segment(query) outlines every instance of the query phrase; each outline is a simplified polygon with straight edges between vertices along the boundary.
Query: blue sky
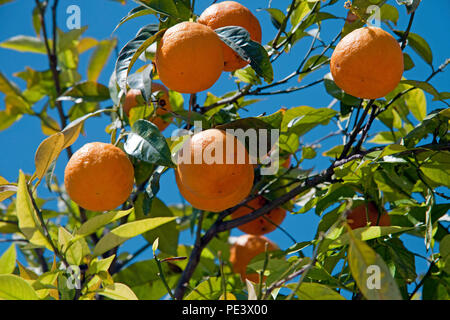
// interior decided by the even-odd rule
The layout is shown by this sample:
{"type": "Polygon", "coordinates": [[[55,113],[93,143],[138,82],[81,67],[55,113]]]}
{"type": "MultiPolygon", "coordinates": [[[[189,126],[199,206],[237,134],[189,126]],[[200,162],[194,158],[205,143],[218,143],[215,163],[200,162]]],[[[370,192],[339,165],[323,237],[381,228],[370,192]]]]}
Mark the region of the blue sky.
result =
{"type": "MultiPolygon", "coordinates": [[[[0,132],[0,142],[2,153],[0,157],[0,175],[10,181],[16,181],[20,169],[27,173],[34,173],[34,154],[37,147],[44,138],[37,118],[26,116],[6,130],[0,132]]],[[[70,4],[77,4],[81,9],[81,26],[89,26],[84,36],[107,39],[120,19],[136,5],[130,0],[126,6],[107,0],[61,0],[58,10],[58,24],[66,32],[65,20],[68,16],[65,11],[70,4]]],[[[450,12],[450,1],[446,0],[422,1],[417,13],[411,31],[420,35],[427,40],[433,52],[434,67],[438,67],[448,57],[450,46],[448,36],[450,12]]],[[[281,107],[292,107],[304,105],[315,107],[326,107],[332,100],[321,84],[309,89],[290,94],[262,97],[262,101],[249,107],[249,112],[241,112],[242,117],[275,112],[281,107]]],[[[0,7],[0,42],[18,34],[35,35],[32,25],[31,16],[34,2],[29,0],[18,0],[0,7]]],[[[43,55],[22,53],[0,48],[0,71],[10,79],[15,72],[24,70],[26,66],[39,70],[48,69],[47,57],[43,55]]],[[[282,226],[294,236],[297,241],[311,240],[314,236],[319,218],[312,211],[302,215],[288,215],[282,226]]],[[[292,72],[310,45],[310,38],[305,38],[298,43],[289,54],[284,54],[273,66],[276,79],[280,79],[292,72]]],[[[86,143],[96,141],[109,142],[109,137],[105,132],[109,117],[90,118],[85,125],[86,136],[81,136],[72,148],[76,150],[86,143]]],[[[276,30],[271,24],[268,12],[256,10],[268,6],[270,1],[254,0],[246,1],[241,2],[251,9],[261,23],[263,34],[263,44],[275,37],[276,30]]],[[[125,23],[114,34],[118,39],[120,49],[144,25],[157,22],[154,17],[144,16],[125,23]]],[[[163,176],[159,196],[166,204],[179,203],[181,199],[172,172],[163,176]]],[[[432,71],[409,47],[406,52],[410,54],[417,66],[403,75],[408,79],[424,80],[432,71]]],[[[321,38],[328,43],[339,32],[344,20],[328,20],[323,25],[321,38]]],[[[209,90],[217,96],[235,89],[234,81],[230,79],[229,73],[223,73],[218,82],[209,90]]],[[[450,71],[437,75],[431,82],[438,91],[449,91],[450,71]]],[[[302,139],[306,142],[313,142],[327,133],[338,129],[333,125],[316,128],[302,139]]],[[[293,243],[281,232],[277,230],[267,236],[284,248],[289,246],[293,243]]],[[[424,253],[423,240],[405,236],[407,247],[416,252],[424,253]]],[[[114,52],[98,81],[106,86],[115,63],[114,52]]],[[[313,161],[305,162],[305,167],[313,167],[317,170],[325,168],[330,162],[326,159],[319,157],[313,161]]],[[[65,153],[59,157],[56,169],[56,173],[61,183],[67,158],[65,153]]],[[[343,7],[344,0],[326,10],[337,16],[346,17],[346,11],[343,7]]],[[[330,139],[323,143],[319,153],[325,151],[342,142],[340,137],[330,139]]],[[[408,18],[403,7],[398,7],[401,15],[396,28],[404,30],[408,22],[408,18]]],[[[318,79],[330,71],[327,67],[301,81],[305,84],[318,79]]],[[[80,71],[85,79],[87,64],[91,51],[81,56],[80,71]]],[[[197,0],[195,12],[199,14],[213,1],[197,0]]],[[[143,242],[140,238],[126,242],[125,249],[132,251],[143,242]]],[[[273,8],[285,9],[291,1],[287,0],[271,1],[273,8]]],[[[427,111],[444,106],[438,102],[431,102],[431,98],[427,95],[427,111]]],[[[39,195],[43,197],[51,197],[44,187],[39,187],[39,195]]],[[[189,233],[180,237],[180,242],[190,242],[189,233]]],[[[417,259],[419,270],[425,270],[426,264],[417,259]]],[[[13,79],[23,89],[26,84],[19,79],[13,79]]],[[[167,137],[175,127],[171,126],[164,133],[167,137]]],[[[295,78],[286,86],[294,86],[298,83],[295,78]]],[[[380,129],[382,125],[374,125],[372,133],[380,129]]],[[[199,103],[205,100],[203,92],[198,99],[199,103]]],[[[0,99],[0,110],[4,110],[4,101],[0,99]]],[[[0,244],[0,254],[7,247],[0,244]]],[[[143,257],[152,258],[149,250],[143,257]]],[[[240,231],[233,231],[231,235],[240,235],[240,231]]],[[[70,104],[63,105],[67,113],[70,104]]],[[[54,207],[56,202],[51,202],[48,207],[54,207]]],[[[393,0],[387,2],[397,6],[393,0]]],[[[56,113],[50,113],[56,119],[56,113]]]]}

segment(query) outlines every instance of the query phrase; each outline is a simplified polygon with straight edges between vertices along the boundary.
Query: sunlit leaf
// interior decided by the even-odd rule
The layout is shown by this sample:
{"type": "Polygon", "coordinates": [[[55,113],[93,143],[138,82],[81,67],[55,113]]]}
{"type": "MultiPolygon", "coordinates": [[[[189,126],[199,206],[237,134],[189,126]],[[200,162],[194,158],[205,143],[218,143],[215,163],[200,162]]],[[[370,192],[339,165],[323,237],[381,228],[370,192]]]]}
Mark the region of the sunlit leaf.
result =
{"type": "Polygon", "coordinates": [[[101,238],[97,244],[94,249],[93,256],[97,256],[113,248],[134,237],[156,228],[172,221],[176,218],[173,217],[161,217],[157,218],[152,218],[144,219],[137,221],[127,223],[120,226],[112,230],[101,238]]]}
{"type": "Polygon", "coordinates": [[[18,276],[14,275],[0,275],[0,299],[11,300],[38,300],[38,297],[30,284],[18,276]]]}

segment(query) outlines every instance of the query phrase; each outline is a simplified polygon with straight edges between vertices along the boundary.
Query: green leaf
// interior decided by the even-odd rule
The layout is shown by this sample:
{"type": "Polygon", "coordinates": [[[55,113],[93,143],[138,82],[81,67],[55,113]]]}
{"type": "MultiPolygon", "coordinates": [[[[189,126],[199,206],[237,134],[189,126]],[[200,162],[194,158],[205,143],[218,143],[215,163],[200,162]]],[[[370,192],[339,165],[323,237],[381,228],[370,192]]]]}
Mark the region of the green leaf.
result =
{"type": "Polygon", "coordinates": [[[239,69],[233,72],[233,75],[237,77],[241,82],[253,84],[260,84],[262,83],[260,79],[257,75],[253,68],[249,67],[239,69]]]}
{"type": "Polygon", "coordinates": [[[124,147],[125,151],[131,156],[136,157],[134,158],[150,163],[170,167],[174,166],[171,157],[170,149],[167,144],[166,140],[157,127],[153,123],[142,119],[135,122],[132,127],[132,131],[129,135],[124,147]]]}
{"type": "Polygon", "coordinates": [[[126,16],[121,19],[113,31],[113,33],[124,23],[128,21],[137,17],[143,16],[146,15],[153,14],[156,12],[152,9],[150,9],[146,6],[139,6],[137,7],[132,9],[126,16]]]}
{"type": "Polygon", "coordinates": [[[325,88],[328,94],[341,101],[345,104],[354,106],[359,105],[360,101],[360,99],[345,93],[345,92],[336,85],[332,77],[331,73],[329,73],[324,76],[324,82],[325,88]]]}
{"type": "Polygon", "coordinates": [[[98,43],[95,50],[92,54],[89,61],[87,75],[87,80],[96,82],[102,70],[105,66],[109,58],[111,53],[117,44],[117,39],[110,40],[103,40],[98,43]]]}
{"type": "MultiPolygon", "coordinates": [[[[195,290],[192,291],[183,299],[188,300],[217,300],[223,292],[222,285],[222,277],[210,277],[202,282],[197,286],[196,285],[195,290]]],[[[229,293],[232,288],[228,282],[226,286],[229,293]]]]}
{"type": "Polygon", "coordinates": [[[34,53],[47,54],[46,49],[44,43],[40,38],[22,35],[18,35],[11,38],[1,43],[0,42],[0,47],[14,50],[22,52],[30,52],[34,53]]]}
{"type": "Polygon", "coordinates": [[[3,5],[10,2],[13,2],[15,0],[0,0],[0,5],[3,5]]]}
{"type": "Polygon", "coordinates": [[[407,71],[413,69],[415,65],[411,57],[407,53],[403,53],[404,66],[404,70],[407,71]]]}
{"type": "Polygon", "coordinates": [[[0,299],[11,300],[38,300],[36,293],[30,284],[18,276],[14,275],[0,275],[0,299]]]}
{"type": "Polygon", "coordinates": [[[79,266],[83,257],[83,251],[81,242],[70,242],[73,238],[72,234],[67,230],[60,225],[58,233],[58,244],[66,259],[69,264],[79,266]]]}
{"type": "Polygon", "coordinates": [[[388,235],[406,232],[415,229],[411,227],[387,226],[372,226],[368,227],[358,228],[352,231],[352,234],[346,233],[337,238],[329,247],[332,248],[339,247],[351,243],[352,237],[357,240],[362,241],[366,241],[383,237],[388,235]]]}
{"type": "Polygon", "coordinates": [[[138,299],[134,292],[126,285],[122,283],[114,283],[114,284],[106,286],[104,289],[97,291],[97,293],[108,298],[115,300],[138,300],[138,299]]]}
{"type": "Polygon", "coordinates": [[[145,6],[159,13],[176,18],[179,16],[177,8],[173,0],[140,0],[138,1],[134,1],[145,6]]]}
{"type": "Polygon", "coordinates": [[[267,51],[258,43],[251,40],[250,35],[246,29],[236,26],[227,26],[215,30],[221,40],[239,55],[244,60],[249,62],[251,67],[253,68],[257,75],[261,76],[267,83],[271,83],[273,80],[273,71],[267,51]]]}
{"type": "Polygon", "coordinates": [[[68,125],[61,131],[64,135],[64,144],[63,149],[64,149],[72,145],[77,139],[82,128],[84,121],[91,117],[96,116],[102,113],[102,112],[111,111],[107,109],[102,109],[86,115],[73,121],[68,125]]]}
{"type": "MultiPolygon", "coordinates": [[[[337,292],[331,288],[325,285],[311,282],[312,283],[303,282],[300,286],[296,292],[299,300],[347,300],[337,292]]],[[[297,285],[296,283],[292,283],[285,286],[289,288],[289,289],[294,290],[297,285]]]]}
{"type": "Polygon", "coordinates": [[[426,162],[421,164],[420,169],[427,178],[432,181],[435,185],[439,186],[443,186],[450,187],[450,152],[445,151],[441,151],[441,152],[433,155],[430,160],[426,162]]]}
{"type": "Polygon", "coordinates": [[[149,24],[138,31],[135,37],[126,44],[121,50],[118,58],[116,62],[115,70],[116,74],[116,80],[120,88],[124,91],[126,91],[127,78],[130,71],[132,67],[141,54],[154,42],[165,32],[165,29],[158,31],[160,27],[156,24],[149,24]]]}
{"type": "Polygon", "coordinates": [[[348,250],[348,262],[352,275],[355,280],[358,287],[364,296],[369,300],[402,300],[402,297],[395,281],[390,273],[389,269],[381,257],[371,248],[364,242],[356,238],[349,227],[349,234],[350,246],[348,250]]]}
{"type": "MultiPolygon", "coordinates": [[[[158,300],[167,294],[167,290],[158,275],[159,271],[156,261],[154,259],[150,260],[146,260],[137,262],[121,270],[113,276],[114,281],[125,283],[133,290],[139,299],[144,300],[158,300]]],[[[161,263],[162,271],[170,288],[172,288],[176,283],[182,270],[174,264],[167,262],[168,263],[161,263]]]]}
{"type": "Polygon", "coordinates": [[[72,87],[64,92],[57,100],[70,100],[74,101],[78,103],[83,101],[88,102],[98,102],[110,99],[109,89],[105,86],[99,83],[92,81],[85,81],[76,84],[72,87]]]}
{"type": "Polygon", "coordinates": [[[59,132],[54,134],[42,141],[37,150],[35,156],[35,165],[36,169],[35,176],[38,180],[38,181],[35,187],[39,184],[42,179],[51,165],[53,161],[57,159],[60,153],[63,148],[64,142],[64,137],[63,133],[59,132]]]}
{"type": "Polygon", "coordinates": [[[12,244],[2,255],[0,258],[0,274],[10,274],[14,271],[15,267],[16,259],[16,253],[15,244],[12,244]]]}
{"type": "Polygon", "coordinates": [[[402,80],[401,83],[409,85],[415,87],[419,88],[432,95],[433,95],[433,101],[444,100],[448,99],[448,96],[447,98],[440,93],[429,83],[424,81],[412,80],[402,80]]]}
{"type": "Polygon", "coordinates": [[[329,59],[327,56],[321,55],[317,55],[310,57],[305,63],[302,69],[298,78],[299,82],[311,72],[311,68],[312,69],[318,66],[322,66],[328,64],[329,64],[329,59]]]}
{"type": "MultiPolygon", "coordinates": [[[[431,49],[429,45],[426,40],[419,35],[414,33],[409,32],[407,39],[408,40],[408,44],[424,61],[430,65],[432,65],[433,59],[433,57],[431,49]]],[[[396,30],[394,32],[398,35],[402,37],[403,37],[404,33],[404,31],[400,31],[396,30]]]]}
{"type": "Polygon", "coordinates": [[[281,10],[274,8],[265,8],[261,10],[263,10],[269,13],[270,15],[271,21],[275,28],[278,29],[280,28],[285,18],[285,14],[281,10]]]}
{"type": "Polygon", "coordinates": [[[75,233],[76,237],[77,238],[86,236],[96,232],[101,228],[105,226],[110,223],[130,214],[135,209],[131,208],[127,210],[118,211],[114,211],[102,214],[97,215],[89,219],[84,223],[81,226],[75,233]]]}
{"type": "Polygon", "coordinates": [[[42,227],[39,222],[39,219],[34,209],[30,195],[28,191],[27,182],[25,176],[21,170],[19,176],[19,180],[17,193],[16,206],[16,212],[19,224],[19,228],[26,238],[34,245],[46,247],[50,250],[52,250],[51,246],[44,234],[42,227]]]}
{"type": "Polygon", "coordinates": [[[93,256],[97,256],[113,248],[134,237],[159,227],[174,220],[176,217],[161,217],[157,218],[151,218],[139,220],[124,224],[112,230],[100,239],[94,249],[93,256]]]}
{"type": "MultiPolygon", "coordinates": [[[[149,243],[153,243],[155,239],[159,238],[159,243],[158,247],[160,251],[168,254],[174,256],[177,254],[177,249],[178,243],[179,233],[176,222],[172,221],[161,226],[148,232],[143,234],[143,236],[149,243]]],[[[163,217],[174,217],[172,212],[159,198],[154,198],[151,204],[150,212],[148,213],[148,217],[152,218],[163,217]]]]}
{"type": "Polygon", "coordinates": [[[396,7],[393,6],[388,4],[384,4],[380,9],[381,19],[383,21],[390,21],[394,23],[396,26],[399,18],[399,13],[396,7]]]}
{"type": "Polygon", "coordinates": [[[11,196],[17,192],[17,185],[15,184],[9,183],[7,180],[0,176],[0,202],[3,201],[11,196]]]}

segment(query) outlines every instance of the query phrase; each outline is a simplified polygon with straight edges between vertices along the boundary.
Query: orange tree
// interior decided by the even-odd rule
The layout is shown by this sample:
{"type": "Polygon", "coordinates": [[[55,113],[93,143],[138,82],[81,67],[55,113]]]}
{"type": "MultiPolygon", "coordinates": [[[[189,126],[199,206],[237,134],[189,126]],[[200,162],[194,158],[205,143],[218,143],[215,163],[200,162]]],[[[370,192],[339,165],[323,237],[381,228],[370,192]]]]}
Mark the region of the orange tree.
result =
{"type": "MultiPolygon", "coordinates": [[[[156,16],[158,23],[143,26],[120,51],[108,85],[96,82],[117,42],[83,37],[84,28],[63,32],[56,27],[57,1],[35,1],[32,21],[38,37],[18,36],[0,43],[1,48],[47,54],[49,67],[42,72],[29,68],[15,75],[27,82],[24,90],[0,73],[0,90],[4,95],[4,109],[0,111],[0,130],[5,130],[24,115],[38,117],[46,136],[35,152],[35,173],[19,173],[17,181],[8,181],[0,176],[0,241],[13,243],[0,257],[0,298],[13,299],[159,299],[168,295],[173,299],[300,299],[418,299],[449,299],[450,238],[446,224],[450,183],[449,92],[438,92],[431,82],[448,65],[448,59],[436,68],[427,41],[411,30],[420,0],[357,0],[345,2],[349,14],[328,44],[319,37],[330,19],[338,19],[332,10],[343,1],[293,0],[287,8],[265,8],[275,28],[271,41],[261,45],[258,21],[242,4],[226,2],[223,11],[215,6],[202,14],[194,10],[195,0],[141,0],[118,24],[146,15],[156,16]],[[243,164],[177,164],[174,157],[186,145],[201,152],[231,140],[225,129],[254,129],[279,130],[279,139],[251,165],[247,152],[243,164]],[[334,102],[328,107],[293,106],[255,117],[241,117],[240,110],[257,106],[257,101],[247,97],[287,95],[314,86],[323,86],[334,102]],[[314,239],[295,243],[286,249],[265,241],[264,230],[283,229],[284,214],[299,214],[314,211],[321,219],[314,239]],[[89,118],[99,116],[111,119],[107,129],[111,144],[94,143],[74,154],[72,147],[89,118]],[[194,205],[168,206],[158,198],[160,176],[175,169],[180,192],[194,205]],[[428,272],[418,275],[414,256],[399,237],[404,234],[423,238],[427,252],[428,272]],[[274,74],[272,67],[302,39],[311,43],[286,77],[274,74]],[[342,143],[321,154],[330,160],[328,167],[320,173],[304,166],[305,160],[318,159],[318,143],[333,136],[342,136],[342,143]],[[209,92],[203,102],[196,95],[212,86],[222,72],[229,72],[238,89],[219,97],[209,92]],[[426,79],[406,80],[401,73],[416,66],[407,50],[412,50],[432,68],[426,79]],[[47,208],[38,192],[44,183],[64,204],[59,211],[47,208]],[[128,256],[117,251],[124,241],[142,235],[146,244],[128,256]],[[54,174],[56,160],[63,151],[71,158],[62,184],[54,174]],[[304,141],[303,136],[321,125],[336,126],[337,132],[328,132],[315,141],[304,141]],[[84,81],[78,71],[79,56],[95,46],[84,81]],[[289,80],[308,78],[329,67],[331,72],[309,83],[287,87],[289,80]],[[165,138],[162,134],[167,121],[184,130],[178,139],[165,138]],[[269,158],[282,165],[271,175],[262,174],[269,158]],[[179,232],[191,229],[193,245],[179,243],[179,232]],[[250,234],[241,240],[230,238],[230,230],[240,227],[250,234]],[[152,247],[153,259],[134,262],[143,251],[152,247]],[[433,111],[427,114],[425,95],[433,97],[433,111]],[[400,14],[408,16],[408,25],[396,26],[400,14]],[[39,111],[36,106],[44,97],[49,102],[39,111]],[[59,121],[49,117],[50,109],[57,110],[59,121]],[[98,108],[101,101],[109,101],[112,107],[98,108]],[[189,129],[203,129],[189,139],[189,129]],[[186,110],[182,93],[190,93],[186,110]],[[374,131],[375,124],[386,127],[388,131],[374,131]],[[277,210],[283,214],[279,220],[272,215],[277,210]],[[236,248],[242,251],[243,258],[237,259],[236,248]],[[144,62],[141,67],[132,68],[138,60],[144,62]],[[363,27],[369,23],[379,23],[377,27],[363,27]],[[22,254],[21,263],[16,258],[18,249],[22,254]],[[372,20],[372,12],[378,13],[378,20],[372,20]],[[72,105],[66,113],[63,103],[72,105]],[[248,245],[250,237],[258,246],[248,245]],[[48,15],[54,24],[45,23],[48,15]]],[[[250,142],[241,143],[250,151],[250,142]]]]}

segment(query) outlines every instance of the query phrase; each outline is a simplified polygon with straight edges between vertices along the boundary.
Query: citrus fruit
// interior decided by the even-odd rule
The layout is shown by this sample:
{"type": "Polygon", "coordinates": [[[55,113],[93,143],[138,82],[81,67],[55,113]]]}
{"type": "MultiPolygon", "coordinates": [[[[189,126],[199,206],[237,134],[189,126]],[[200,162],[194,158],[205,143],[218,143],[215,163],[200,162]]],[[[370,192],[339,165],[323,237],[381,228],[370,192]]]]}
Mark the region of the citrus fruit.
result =
{"type": "Polygon", "coordinates": [[[202,24],[191,22],[181,22],[170,28],[165,32],[157,46],[155,58],[155,63],[160,79],[168,88],[181,93],[196,93],[210,88],[219,78],[223,69],[223,63],[222,42],[216,33],[211,29],[202,24]]]}
{"type": "Polygon", "coordinates": [[[355,30],[345,36],[337,45],[332,55],[330,63],[330,67],[333,78],[337,86],[347,93],[356,97],[368,99],[376,99],[384,96],[396,88],[402,77],[404,68],[402,51],[396,39],[387,32],[380,28],[376,27],[363,27],[355,30]]]}
{"type": "MultiPolygon", "coordinates": [[[[147,119],[158,127],[161,132],[167,128],[170,124],[171,118],[165,120],[161,116],[169,113],[172,109],[170,104],[169,95],[167,88],[160,84],[152,82],[152,92],[162,91],[160,92],[164,93],[159,98],[157,102],[157,108],[155,114],[147,119]]],[[[124,112],[129,116],[130,110],[134,107],[138,105],[137,97],[141,95],[140,90],[134,89],[130,89],[127,93],[124,101],[123,108],[124,112]]]]}
{"type": "Polygon", "coordinates": [[[178,154],[177,167],[175,171],[176,181],[180,192],[187,201],[196,208],[214,212],[219,212],[234,206],[246,198],[251,190],[254,178],[253,165],[249,162],[249,157],[244,145],[234,136],[220,129],[209,129],[195,134],[186,141],[178,154]]]}
{"type": "MultiPolygon", "coordinates": [[[[242,225],[237,228],[240,230],[248,234],[257,235],[261,235],[269,233],[273,231],[277,228],[277,225],[280,225],[286,216],[286,210],[279,208],[275,208],[268,213],[263,215],[271,221],[267,221],[263,216],[242,225]],[[269,222],[272,221],[273,223],[269,222]]],[[[258,196],[236,210],[232,212],[231,216],[234,219],[247,215],[260,208],[264,206],[268,202],[263,196],[258,196]]]]}
{"type": "Polygon", "coordinates": [[[93,211],[104,211],[114,209],[126,201],[132,192],[134,180],[134,169],[132,164],[125,153],[120,149],[111,144],[98,142],[95,142],[86,144],[74,153],[70,159],[65,169],[64,180],[66,190],[71,199],[83,208],[93,211]]]}
{"type": "Polygon", "coordinates": [[[242,279],[243,280],[247,279],[255,283],[259,283],[259,274],[255,273],[247,274],[246,270],[247,266],[253,258],[260,254],[265,252],[265,246],[268,242],[268,251],[273,251],[279,249],[277,245],[267,238],[263,236],[247,235],[241,235],[236,241],[230,248],[230,262],[232,265],[233,271],[240,274],[242,279]]]}
{"type": "Polygon", "coordinates": [[[372,226],[390,226],[390,219],[388,214],[382,209],[383,213],[381,215],[378,220],[379,213],[376,206],[374,202],[368,202],[368,203],[360,205],[351,210],[347,217],[347,221],[351,228],[354,229],[363,227],[367,226],[368,222],[372,226]]]}
{"type": "MultiPolygon", "coordinates": [[[[198,22],[207,26],[213,29],[229,26],[238,26],[244,28],[249,32],[251,40],[261,43],[262,34],[261,27],[257,18],[253,15],[249,9],[237,2],[233,1],[224,1],[212,5],[205,10],[199,17],[198,22]]],[[[248,62],[244,60],[234,51],[224,43],[222,42],[224,62],[224,71],[233,71],[242,68],[248,64],[248,62]]]]}

